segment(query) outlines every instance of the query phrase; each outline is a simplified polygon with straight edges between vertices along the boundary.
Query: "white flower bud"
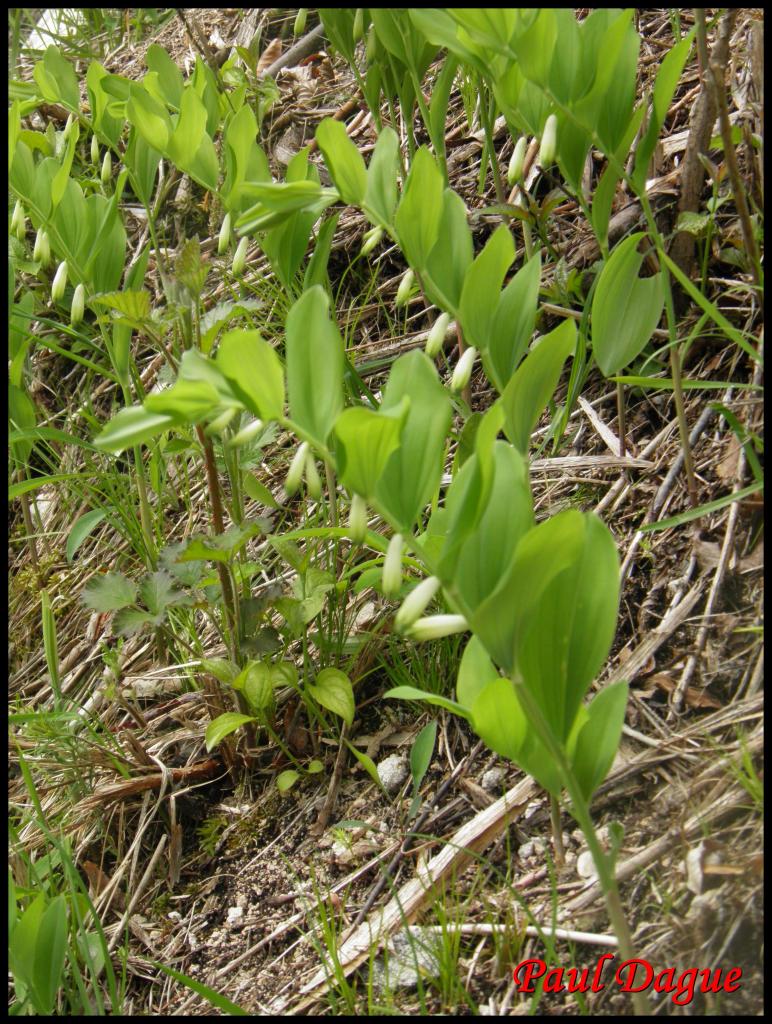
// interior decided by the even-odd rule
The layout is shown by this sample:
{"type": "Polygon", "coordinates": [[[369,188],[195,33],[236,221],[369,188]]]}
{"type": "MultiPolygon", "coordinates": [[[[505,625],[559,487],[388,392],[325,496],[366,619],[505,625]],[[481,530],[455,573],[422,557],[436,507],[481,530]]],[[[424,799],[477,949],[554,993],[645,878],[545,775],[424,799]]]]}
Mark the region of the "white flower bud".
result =
{"type": "Polygon", "coordinates": [[[421,641],[437,639],[450,635],[468,630],[469,626],[464,617],[460,615],[436,615],[419,619],[406,630],[406,634],[413,639],[421,641]]]}
{"type": "Polygon", "coordinates": [[[374,26],[371,25],[368,33],[366,45],[366,60],[369,66],[375,59],[377,50],[376,34],[374,26]]]}
{"type": "Polygon", "coordinates": [[[304,31],[306,24],[308,9],[302,8],[298,10],[293,27],[293,35],[296,37],[302,34],[304,31]]]}
{"type": "Polygon", "coordinates": [[[246,262],[246,255],[248,244],[248,237],[244,236],[240,241],[233,259],[232,268],[233,273],[236,277],[240,277],[243,273],[246,262]]]}
{"type": "Polygon", "coordinates": [[[305,466],[306,458],[309,448],[308,442],[302,442],[299,446],[293,458],[288,471],[284,486],[285,493],[289,496],[293,495],[299,488],[302,480],[305,466]]]}
{"type": "Polygon", "coordinates": [[[437,319],[431,329],[426,343],[425,350],[427,356],[432,359],[436,358],[443,346],[444,342],[451,319],[449,313],[442,313],[437,319]]]}
{"type": "Polygon", "coordinates": [[[414,624],[421,616],[440,588],[441,582],[438,577],[432,576],[425,579],[414,588],[405,599],[396,614],[394,622],[395,628],[398,632],[402,632],[414,624]]]}
{"type": "Polygon", "coordinates": [[[541,141],[538,159],[539,164],[543,169],[549,166],[554,162],[556,149],[557,118],[555,114],[550,114],[546,121],[541,141]]]}
{"type": "Polygon", "coordinates": [[[90,155],[92,163],[96,166],[99,162],[99,145],[97,137],[94,133],[91,139],[90,155]]]}
{"type": "Polygon", "coordinates": [[[306,455],[305,463],[304,467],[307,492],[310,497],[317,501],[321,498],[322,488],[320,476],[316,466],[316,462],[309,450],[306,455]]]}
{"type": "Polygon", "coordinates": [[[353,494],[349,519],[349,535],[353,543],[360,544],[364,541],[367,529],[367,508],[365,500],[359,494],[353,494]]]}
{"type": "Polygon", "coordinates": [[[47,234],[42,228],[37,231],[33,252],[33,261],[40,263],[41,267],[45,268],[50,262],[51,256],[49,243],[47,234]]]}
{"type": "Polygon", "coordinates": [[[472,368],[477,355],[477,350],[473,347],[469,347],[464,352],[458,361],[451,380],[451,390],[455,392],[459,392],[467,386],[471,378],[472,368]]]}
{"type": "Polygon", "coordinates": [[[101,181],[103,185],[107,185],[111,179],[112,171],[112,156],[108,148],[104,156],[101,169],[101,181]]]}
{"type": "Polygon", "coordinates": [[[221,434],[231,421],[238,411],[234,405],[225,410],[213,420],[208,425],[205,429],[205,434],[208,436],[221,434]]]}
{"type": "Polygon", "coordinates": [[[264,427],[264,422],[260,419],[256,419],[234,435],[229,442],[229,447],[237,447],[245,444],[256,436],[261,433],[264,427]]]}
{"type": "Polygon", "coordinates": [[[402,563],[403,541],[402,535],[398,533],[391,538],[383,563],[382,580],[382,587],[384,595],[389,598],[394,597],[399,591],[402,581],[402,563]]]}
{"type": "Polygon", "coordinates": [[[507,180],[510,187],[511,187],[522,178],[525,157],[527,145],[527,141],[525,136],[521,136],[516,143],[508,168],[507,180]]]}
{"type": "Polygon", "coordinates": [[[218,254],[223,255],[229,247],[231,234],[231,213],[226,213],[218,237],[218,254]]]}
{"type": "Polygon", "coordinates": [[[407,304],[413,285],[415,277],[413,269],[408,269],[401,280],[397,293],[395,304],[398,308],[407,304]]]}
{"type": "Polygon", "coordinates": [[[69,139],[75,119],[74,114],[70,113],[67,119],[63,133],[63,137],[65,141],[69,140],[69,139]]]}
{"type": "Polygon", "coordinates": [[[83,319],[85,304],[85,289],[83,283],[79,283],[74,290],[71,307],[70,321],[72,326],[77,326],[83,319]]]}
{"type": "Polygon", "coordinates": [[[66,261],[62,261],[57,270],[52,284],[51,293],[52,301],[57,302],[63,298],[67,284],[68,268],[66,261]]]}
{"type": "Polygon", "coordinates": [[[384,235],[383,228],[378,226],[371,229],[365,233],[361,250],[361,255],[368,255],[380,242],[384,235]]]}
{"type": "Polygon", "coordinates": [[[16,200],[11,223],[11,231],[17,237],[19,241],[23,240],[26,234],[26,219],[24,209],[20,200],[16,200]]]}

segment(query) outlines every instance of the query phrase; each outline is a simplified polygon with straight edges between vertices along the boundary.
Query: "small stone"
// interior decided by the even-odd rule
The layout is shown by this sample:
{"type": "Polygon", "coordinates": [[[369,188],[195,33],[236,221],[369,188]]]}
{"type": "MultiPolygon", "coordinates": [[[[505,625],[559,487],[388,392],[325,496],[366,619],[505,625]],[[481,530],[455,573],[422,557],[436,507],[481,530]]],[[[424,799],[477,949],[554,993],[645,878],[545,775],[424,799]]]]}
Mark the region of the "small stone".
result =
{"type": "Polygon", "coordinates": [[[232,907],[229,907],[227,911],[227,923],[229,927],[233,927],[242,923],[243,915],[243,908],[239,906],[232,907]]]}
{"type": "Polygon", "coordinates": [[[576,863],[577,872],[580,877],[588,880],[597,878],[597,871],[591,854],[589,850],[584,850],[578,855],[576,863]]]}
{"type": "Polygon", "coordinates": [[[385,790],[391,795],[395,794],[406,780],[409,774],[409,766],[405,758],[395,754],[388,757],[377,766],[378,775],[385,790]]]}
{"type": "Polygon", "coordinates": [[[503,768],[499,767],[495,767],[486,771],[483,775],[481,781],[481,785],[483,789],[489,792],[498,792],[502,786],[505,776],[505,772],[503,768]]]}

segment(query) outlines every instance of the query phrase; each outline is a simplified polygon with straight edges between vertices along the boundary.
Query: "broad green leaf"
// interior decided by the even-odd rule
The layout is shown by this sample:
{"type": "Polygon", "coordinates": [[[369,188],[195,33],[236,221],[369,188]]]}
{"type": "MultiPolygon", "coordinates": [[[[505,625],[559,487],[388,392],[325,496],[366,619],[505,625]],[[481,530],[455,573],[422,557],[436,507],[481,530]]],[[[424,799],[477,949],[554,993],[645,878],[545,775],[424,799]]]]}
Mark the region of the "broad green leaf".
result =
{"type": "Polygon", "coordinates": [[[578,736],[572,760],[572,767],[584,797],[588,802],[608,773],[617,752],[624,722],[629,687],[625,681],[620,681],[600,691],[587,708],[588,719],[578,736]]]}
{"type": "Polygon", "coordinates": [[[327,668],[319,672],[314,684],[306,684],[306,689],[319,704],[338,715],[350,726],[353,722],[355,710],[355,703],[352,685],[350,679],[340,670],[333,668],[327,668]]]}
{"type": "Polygon", "coordinates": [[[252,499],[268,507],[275,508],[279,507],[275,499],[269,489],[263,484],[252,473],[246,472],[242,476],[242,485],[245,492],[252,499]]]}
{"type": "Polygon", "coordinates": [[[62,198],[70,172],[79,136],[79,124],[76,122],[71,125],[70,134],[62,163],[60,168],[53,180],[51,197],[52,201],[52,208],[55,209],[59,204],[62,198]]]}
{"type": "Polygon", "coordinates": [[[395,218],[395,225],[400,245],[410,266],[419,271],[425,269],[430,253],[438,238],[443,205],[443,180],[434,158],[426,146],[422,146],[416,151],[395,218]]]}
{"type": "Polygon", "coordinates": [[[321,285],[315,285],[294,304],[289,313],[286,325],[286,366],[289,409],[291,419],[319,445],[326,446],[328,436],[343,406],[343,378],[344,344],[336,324],[330,317],[330,300],[321,285]]]}
{"type": "Polygon", "coordinates": [[[397,178],[399,167],[399,140],[393,129],[387,126],[379,133],[367,171],[367,182],[363,205],[372,215],[375,223],[385,228],[392,225],[397,201],[397,178]]]}
{"type": "Polygon", "coordinates": [[[492,335],[492,325],[498,304],[504,277],[514,257],[514,246],[510,230],[501,224],[492,235],[466,274],[461,295],[459,312],[466,344],[475,346],[482,351],[486,350],[492,335]]]}
{"type": "Polygon", "coordinates": [[[541,267],[541,255],[538,251],[515,275],[498,298],[493,318],[489,326],[487,346],[482,353],[483,363],[490,378],[499,392],[503,393],[528,347],[535,325],[538,303],[541,267]]]}
{"type": "Polygon", "coordinates": [[[158,618],[143,610],[134,608],[123,608],[116,612],[112,624],[113,633],[123,636],[132,636],[154,622],[157,626],[164,616],[158,618]]]}
{"type": "Polygon", "coordinates": [[[441,385],[435,367],[422,351],[415,351],[399,358],[393,364],[381,406],[382,413],[394,413],[401,408],[405,397],[409,399],[409,407],[399,447],[390,456],[376,488],[376,496],[379,504],[402,532],[409,532],[418,517],[437,491],[442,475],[442,458],[452,415],[450,399],[447,390],[441,385]]]}
{"type": "Polygon", "coordinates": [[[150,440],[174,425],[178,422],[175,417],[164,414],[155,414],[146,410],[141,406],[132,406],[119,411],[94,440],[96,446],[119,455],[126,449],[150,440]]]}
{"type": "Polygon", "coordinates": [[[328,267],[333,238],[336,229],[340,214],[337,212],[324,220],[317,233],[311,257],[308,262],[303,281],[303,289],[307,290],[317,284],[330,290],[328,267]]]}
{"type": "MultiPolygon", "coordinates": [[[[40,916],[35,935],[34,953],[28,967],[28,979],[37,1012],[41,1015],[53,1015],[67,951],[67,901],[64,894],[59,894],[48,905],[40,916]]],[[[13,932],[15,938],[23,924],[24,917],[13,932]]]]}
{"type": "Polygon", "coordinates": [[[144,403],[144,408],[148,413],[165,415],[173,418],[175,422],[197,423],[211,415],[220,404],[220,396],[215,388],[207,381],[200,380],[196,381],[178,379],[169,387],[160,392],[148,395],[144,403]]]}
{"type": "Polygon", "coordinates": [[[200,321],[201,343],[201,352],[205,355],[209,354],[221,330],[234,318],[241,317],[247,318],[263,307],[262,301],[254,299],[241,299],[235,302],[226,301],[215,306],[204,314],[200,321]]]}
{"type": "Polygon", "coordinates": [[[342,122],[329,117],[322,120],[316,130],[315,136],[334,184],[345,204],[360,206],[364,198],[367,187],[367,174],[364,161],[356,146],[347,134],[345,126],[342,122]]]}
{"type": "Polygon", "coordinates": [[[459,666],[456,690],[458,702],[465,707],[472,708],[484,688],[500,676],[480,640],[473,635],[467,644],[459,666]]]}
{"type": "Polygon", "coordinates": [[[91,305],[101,305],[115,311],[136,323],[141,323],[149,318],[151,309],[151,300],[149,292],[145,290],[126,290],[97,295],[90,300],[91,305]]]}
{"type": "Polygon", "coordinates": [[[263,662],[250,662],[238,678],[243,679],[243,690],[246,697],[253,709],[259,712],[266,713],[272,711],[274,704],[274,682],[270,667],[263,662]]]}
{"type": "Polygon", "coordinates": [[[191,84],[184,88],[181,99],[179,118],[167,145],[167,154],[178,167],[189,172],[197,153],[206,134],[206,109],[191,84]]]}
{"type": "Polygon", "coordinates": [[[71,528],[67,539],[65,552],[68,563],[72,563],[75,554],[84,541],[105,518],[107,513],[102,509],[94,509],[78,518],[71,528]]]}
{"type": "Polygon", "coordinates": [[[300,778],[300,773],[293,769],[288,769],[281,772],[276,779],[276,784],[280,793],[286,793],[300,778]]]}
{"type": "Polygon", "coordinates": [[[646,346],[659,322],[664,308],[664,290],[661,271],[652,277],[641,280],[638,275],[644,256],[636,250],[645,233],[638,231],[616,246],[604,266],[596,287],[592,304],[592,337],[594,354],[601,371],[607,376],[618,372],[636,358],[646,346]]]}
{"type": "Polygon", "coordinates": [[[71,111],[77,113],[80,108],[80,93],[78,81],[75,71],[71,62],[66,59],[59,48],[54,45],[49,45],[44,54],[42,61],[38,62],[33,69],[33,75],[44,97],[48,102],[62,104],[71,111]]]}
{"type": "Polygon", "coordinates": [[[339,476],[342,483],[350,491],[368,499],[373,497],[388,460],[398,446],[410,404],[406,396],[402,403],[393,413],[372,410],[361,407],[355,407],[344,410],[336,420],[334,430],[337,442],[336,450],[339,476]]]}
{"type": "Polygon", "coordinates": [[[504,390],[501,400],[504,410],[504,430],[509,440],[522,455],[527,456],[531,434],[543,409],[554,393],[566,359],[575,349],[577,332],[575,321],[567,319],[554,330],[542,338],[521,364],[504,390]]]}
{"type": "Polygon", "coordinates": [[[450,188],[445,188],[443,195],[438,237],[428,259],[424,283],[428,297],[445,311],[457,317],[464,282],[473,260],[473,239],[467,220],[467,209],[461,197],[450,188]]]}
{"type": "Polygon", "coordinates": [[[517,699],[511,680],[498,676],[481,688],[471,709],[473,728],[490,749],[516,763],[520,753],[528,728],[528,723],[517,699]]]}
{"type": "Polygon", "coordinates": [[[439,695],[410,686],[404,685],[387,690],[384,694],[384,698],[421,701],[438,706],[452,713],[469,720],[471,716],[469,710],[460,704],[439,695]]]}
{"type": "Polygon", "coordinates": [[[167,103],[175,109],[179,109],[184,83],[182,74],[176,63],[172,60],[167,51],[157,44],[153,43],[149,46],[145,55],[145,61],[149,69],[157,73],[160,92],[167,103]]]}
{"type": "Polygon", "coordinates": [[[127,109],[128,116],[136,130],[150,147],[162,154],[168,153],[168,145],[173,129],[170,117],[164,106],[155,99],[140,84],[132,83],[127,109]]]}
{"type": "Polygon", "coordinates": [[[284,379],[280,360],[272,346],[264,341],[257,330],[235,330],[223,334],[219,345],[216,362],[218,368],[228,380],[235,393],[255,416],[265,420],[275,420],[283,417],[284,403],[284,379]]]}
{"type": "Polygon", "coordinates": [[[220,744],[222,740],[246,723],[257,721],[253,716],[231,712],[227,712],[219,716],[208,725],[205,734],[205,746],[208,753],[220,744]]]}
{"type": "Polygon", "coordinates": [[[81,601],[87,606],[98,612],[105,612],[114,611],[129,606],[135,602],[137,589],[136,585],[121,574],[114,572],[109,572],[105,574],[93,577],[83,590],[81,596],[81,601]]]}
{"type": "Polygon", "coordinates": [[[213,659],[201,659],[201,667],[202,671],[209,673],[225,685],[233,686],[235,681],[239,675],[239,667],[232,662],[225,659],[217,658],[213,659]]]}
{"type": "Polygon", "coordinates": [[[533,694],[558,740],[565,743],[588,688],[607,657],[616,629],[619,595],[619,561],[615,543],[607,527],[595,515],[585,514],[581,518],[581,541],[574,559],[543,588],[534,607],[516,657],[517,665],[525,684],[533,694]]]}

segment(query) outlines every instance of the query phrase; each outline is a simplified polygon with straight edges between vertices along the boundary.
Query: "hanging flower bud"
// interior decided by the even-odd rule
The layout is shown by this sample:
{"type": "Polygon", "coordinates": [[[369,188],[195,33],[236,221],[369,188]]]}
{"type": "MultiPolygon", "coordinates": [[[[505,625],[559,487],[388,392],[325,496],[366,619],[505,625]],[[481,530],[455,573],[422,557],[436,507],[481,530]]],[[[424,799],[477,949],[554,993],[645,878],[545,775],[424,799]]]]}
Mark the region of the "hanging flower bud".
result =
{"type": "Polygon", "coordinates": [[[364,10],[359,7],[356,11],[353,26],[353,39],[356,44],[364,38],[364,10]]]}
{"type": "Polygon", "coordinates": [[[49,243],[47,234],[42,228],[37,231],[33,252],[33,261],[40,263],[41,267],[46,268],[50,262],[51,256],[49,243]]]}
{"type": "Polygon", "coordinates": [[[231,406],[223,411],[222,413],[209,423],[204,432],[208,436],[221,434],[231,421],[238,411],[235,406],[231,406]]]}
{"type": "Polygon", "coordinates": [[[465,388],[470,381],[473,365],[477,355],[477,350],[473,347],[469,347],[464,352],[458,362],[454,371],[451,382],[451,390],[455,392],[459,392],[465,388]]]}
{"type": "Polygon", "coordinates": [[[315,460],[309,450],[306,454],[305,464],[304,467],[307,492],[310,497],[317,501],[321,498],[322,490],[321,480],[317,469],[315,460]]]}
{"type": "Polygon", "coordinates": [[[218,254],[223,255],[229,247],[231,234],[231,213],[226,213],[218,237],[218,254]]]}
{"type": "Polygon", "coordinates": [[[555,114],[550,114],[546,121],[541,141],[538,159],[539,164],[543,169],[549,166],[554,162],[556,149],[557,118],[555,114]]]}
{"type": "Polygon", "coordinates": [[[85,289],[83,283],[79,283],[74,290],[71,307],[70,320],[72,326],[77,326],[83,319],[85,304],[85,289]]]}
{"type": "Polygon", "coordinates": [[[365,233],[361,250],[361,255],[367,255],[377,246],[384,236],[383,228],[379,227],[374,227],[365,233]]]}
{"type": "Polygon", "coordinates": [[[374,25],[371,25],[368,33],[366,45],[366,60],[369,65],[375,61],[377,49],[377,43],[374,25]]]}
{"type": "Polygon", "coordinates": [[[103,185],[107,185],[111,179],[112,171],[112,159],[110,151],[108,149],[104,156],[101,169],[101,181],[103,185]]]}
{"type": "Polygon", "coordinates": [[[263,431],[264,425],[263,420],[256,419],[238,432],[229,440],[229,447],[237,447],[245,444],[263,431]]]}
{"type": "Polygon", "coordinates": [[[407,304],[413,285],[415,277],[413,269],[408,269],[401,280],[397,293],[395,304],[398,308],[407,304]]]}
{"type": "Polygon", "coordinates": [[[442,313],[437,319],[431,329],[426,343],[425,350],[427,356],[432,359],[436,358],[442,348],[450,321],[450,315],[447,313],[442,313]]]}
{"type": "Polygon", "coordinates": [[[299,446],[292,460],[285,480],[284,489],[288,497],[292,495],[298,490],[302,481],[306,458],[309,448],[308,442],[302,442],[299,446]]]}
{"type": "Polygon", "coordinates": [[[64,295],[67,283],[68,269],[67,261],[62,261],[57,270],[52,284],[51,293],[52,302],[60,302],[64,295]]]}
{"type": "Polygon", "coordinates": [[[296,37],[300,35],[304,32],[306,24],[308,9],[304,8],[298,9],[298,10],[293,27],[293,35],[296,37]]]}
{"type": "Polygon", "coordinates": [[[508,168],[507,180],[510,187],[521,180],[523,173],[524,163],[527,145],[527,141],[525,136],[521,136],[516,143],[508,168]]]}
{"type": "Polygon", "coordinates": [[[382,587],[384,595],[389,598],[395,597],[401,587],[402,579],[402,562],[403,540],[402,535],[398,533],[391,538],[383,563],[382,580],[382,587]]]}
{"type": "Polygon", "coordinates": [[[237,277],[241,277],[245,268],[246,262],[246,255],[248,244],[248,237],[244,236],[240,241],[233,259],[232,268],[233,274],[237,277]]]}
{"type": "Polygon", "coordinates": [[[21,241],[25,238],[26,232],[26,221],[24,209],[20,200],[16,200],[11,223],[11,232],[21,241]]]}
{"type": "Polygon", "coordinates": [[[441,586],[441,582],[437,576],[431,576],[419,583],[407,596],[398,610],[394,621],[395,629],[399,632],[406,630],[419,619],[441,586]]]}
{"type": "Polygon", "coordinates": [[[91,139],[90,155],[92,163],[97,166],[99,162],[99,145],[97,137],[94,133],[91,139]]]}
{"type": "Polygon", "coordinates": [[[354,494],[352,500],[349,519],[349,535],[353,543],[360,544],[364,541],[367,529],[367,508],[365,500],[359,494],[354,494]]]}
{"type": "Polygon", "coordinates": [[[460,632],[466,631],[469,627],[464,617],[460,615],[436,615],[419,619],[406,630],[406,634],[413,639],[421,641],[437,639],[460,632]]]}

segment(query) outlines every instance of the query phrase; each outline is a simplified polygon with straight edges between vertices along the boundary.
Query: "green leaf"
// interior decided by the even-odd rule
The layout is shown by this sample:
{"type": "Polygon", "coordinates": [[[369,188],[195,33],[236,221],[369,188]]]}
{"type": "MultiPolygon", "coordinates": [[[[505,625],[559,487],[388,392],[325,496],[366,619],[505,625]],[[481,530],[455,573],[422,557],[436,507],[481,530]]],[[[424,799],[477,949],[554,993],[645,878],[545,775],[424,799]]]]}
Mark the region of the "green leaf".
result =
{"type": "Polygon", "coordinates": [[[179,109],[184,83],[182,74],[176,63],[172,60],[167,51],[157,44],[153,43],[149,46],[145,55],[145,59],[148,69],[157,73],[160,90],[167,103],[175,109],[179,109]]]}
{"type": "Polygon", "coordinates": [[[417,736],[411,748],[410,759],[411,774],[413,782],[414,792],[418,792],[424,777],[430,765],[436,739],[437,721],[433,720],[426,725],[417,736]]]}
{"type": "Polygon", "coordinates": [[[395,225],[400,245],[408,262],[415,270],[422,271],[426,267],[429,256],[438,238],[443,206],[443,180],[434,158],[426,146],[422,146],[416,152],[396,214],[395,225]]]}
{"type": "Polygon", "coordinates": [[[83,542],[106,517],[106,510],[96,509],[82,515],[73,525],[69,533],[66,545],[66,556],[68,563],[72,563],[75,554],[83,542]]]}
{"type": "Polygon", "coordinates": [[[340,670],[333,668],[327,668],[318,673],[315,683],[306,685],[307,690],[319,704],[341,717],[351,727],[355,711],[355,703],[352,685],[350,679],[340,670]]]}
{"type": "Polygon", "coordinates": [[[377,770],[377,768],[373,761],[367,754],[356,749],[345,737],[344,741],[357,760],[364,768],[371,779],[382,792],[385,792],[384,788],[377,770]]]}
{"type": "Polygon", "coordinates": [[[579,734],[572,760],[573,770],[585,800],[589,802],[611,767],[618,748],[624,722],[629,687],[625,681],[620,681],[600,691],[587,708],[588,719],[579,734]]]}
{"type": "Polygon", "coordinates": [[[132,83],[127,108],[128,117],[136,130],[150,147],[163,154],[168,154],[168,145],[173,129],[172,123],[168,113],[163,105],[149,94],[146,89],[136,83],[132,83]]]}
{"type": "Polygon", "coordinates": [[[146,290],[123,290],[94,296],[90,301],[90,305],[101,305],[117,312],[128,319],[136,323],[142,323],[150,317],[151,307],[151,296],[146,290]]]}
{"type": "Polygon", "coordinates": [[[87,606],[98,612],[105,612],[114,611],[129,606],[135,602],[137,588],[135,584],[119,573],[109,572],[103,575],[96,576],[87,584],[82,593],[81,600],[87,606]]]}
{"type": "Polygon", "coordinates": [[[367,187],[367,174],[364,161],[356,146],[348,136],[345,126],[342,122],[328,117],[321,121],[316,130],[315,136],[333,181],[344,203],[359,206],[364,199],[367,187]]]}
{"type": "Polygon", "coordinates": [[[336,324],[330,317],[330,303],[328,295],[320,285],[314,285],[291,307],[286,324],[286,366],[289,409],[292,420],[322,447],[326,446],[327,438],[343,406],[343,378],[344,344],[336,324]]]}
{"type": "Polygon", "coordinates": [[[175,423],[197,423],[213,414],[219,405],[221,400],[217,390],[208,381],[200,380],[193,381],[179,378],[173,385],[159,392],[148,395],[144,402],[143,408],[150,414],[158,414],[171,417],[175,423]]]}
{"type": "Polygon", "coordinates": [[[205,734],[205,746],[208,753],[221,743],[223,739],[248,722],[258,721],[255,717],[233,712],[227,712],[219,716],[208,725],[205,734]]]}
{"type": "Polygon", "coordinates": [[[652,110],[648,127],[637,148],[635,166],[632,178],[635,190],[639,193],[645,190],[645,182],[648,175],[650,161],[655,149],[658,138],[691,48],[694,33],[694,29],[679,42],[672,47],[662,61],[655,81],[652,110]]]}
{"type": "Polygon", "coordinates": [[[216,362],[218,368],[228,380],[235,393],[255,416],[265,420],[277,420],[283,416],[284,404],[284,376],[279,358],[272,346],[264,341],[257,330],[234,330],[224,334],[220,342],[216,362]]]}
{"type": "Polygon", "coordinates": [[[256,478],[253,473],[244,472],[242,476],[242,485],[244,490],[248,497],[268,507],[275,508],[279,508],[278,504],[269,489],[256,478]]]}
{"type": "Polygon", "coordinates": [[[171,575],[163,569],[149,574],[142,581],[139,588],[139,597],[143,603],[153,616],[162,618],[167,606],[190,603],[191,597],[175,588],[174,581],[171,575]]]}
{"type": "MultiPolygon", "coordinates": [[[[239,680],[243,681],[241,687],[247,699],[254,710],[263,713],[272,712],[274,705],[274,679],[272,675],[270,666],[262,662],[249,662],[246,668],[240,673],[239,680]]],[[[238,689],[237,684],[233,685],[238,689]]]]}
{"type": "Polygon", "coordinates": [[[209,673],[225,685],[233,686],[239,674],[239,667],[226,659],[216,658],[214,659],[201,659],[201,667],[202,671],[209,673]]]}
{"type": "Polygon", "coordinates": [[[574,320],[566,320],[554,330],[544,336],[519,367],[504,390],[501,401],[504,409],[504,430],[509,440],[523,455],[527,456],[531,434],[543,409],[554,393],[566,359],[575,351],[577,332],[574,320]]]}
{"type": "Polygon", "coordinates": [[[498,303],[504,277],[514,258],[514,246],[510,230],[501,224],[488,240],[484,248],[467,271],[461,295],[459,312],[466,344],[475,346],[482,351],[487,349],[492,333],[492,326],[498,303]]]}
{"type": "Polygon", "coordinates": [[[339,477],[345,487],[367,499],[372,498],[390,456],[398,448],[410,402],[406,396],[402,403],[393,414],[357,407],[344,410],[336,420],[334,430],[337,441],[337,458],[339,477]]]}
{"type": "Polygon", "coordinates": [[[384,697],[390,699],[400,699],[421,701],[438,706],[456,715],[471,720],[470,710],[460,704],[439,695],[410,686],[403,685],[389,689],[384,693],[384,697]]]}
{"type": "Polygon", "coordinates": [[[276,779],[276,784],[279,791],[282,794],[288,791],[300,778],[300,773],[293,769],[287,769],[279,774],[276,779]]]}
{"type": "MultiPolygon", "coordinates": [[[[140,631],[148,625],[157,624],[156,617],[143,610],[134,608],[124,608],[116,612],[112,625],[113,633],[124,636],[130,636],[140,631]]],[[[158,621],[162,621],[162,615],[158,621]]]]}
{"type": "Polygon", "coordinates": [[[471,709],[484,688],[500,676],[481,642],[477,637],[473,636],[468,642],[460,663],[456,688],[456,693],[459,703],[471,709]]]}
{"type": "Polygon", "coordinates": [[[162,963],[151,961],[156,969],[159,969],[170,977],[177,981],[204,998],[216,1008],[230,1015],[249,1015],[247,1011],[224,996],[198,981],[162,963]]]}
{"type": "Polygon", "coordinates": [[[152,439],[176,424],[178,420],[173,416],[165,414],[153,414],[141,406],[132,406],[119,411],[94,440],[95,446],[119,454],[126,449],[152,439]]]}
{"type": "Polygon", "coordinates": [[[679,526],[725,507],[735,501],[739,501],[753,494],[763,490],[763,482],[758,481],[746,487],[694,508],[689,509],[675,516],[639,527],[642,532],[652,532],[679,526]]]}
{"type": "Polygon", "coordinates": [[[65,58],[58,47],[54,45],[49,45],[44,54],[43,59],[34,66],[33,75],[45,99],[51,103],[61,103],[71,111],[77,113],[80,108],[80,93],[78,81],[75,71],[70,61],[65,58]]]}
{"type": "Polygon", "coordinates": [[[453,316],[458,316],[458,309],[465,279],[473,260],[473,240],[467,221],[467,209],[461,197],[450,188],[445,188],[443,195],[438,237],[429,257],[424,282],[428,298],[453,316]]]}
{"type": "Polygon", "coordinates": [[[385,228],[392,225],[397,201],[397,176],[399,168],[399,140],[393,129],[387,126],[381,131],[376,142],[367,172],[367,182],[363,205],[371,216],[374,223],[385,228]]]}
{"type": "Polygon", "coordinates": [[[538,251],[515,275],[496,300],[495,313],[489,325],[486,346],[482,351],[482,359],[488,375],[500,393],[504,391],[528,347],[534,329],[537,311],[541,268],[541,255],[538,251]]]}
{"type": "Polygon", "coordinates": [[[601,371],[607,376],[618,372],[638,356],[649,341],[660,320],[664,306],[664,289],[661,271],[652,277],[640,280],[638,273],[644,257],[636,249],[645,233],[638,231],[616,246],[603,268],[594,293],[592,305],[592,337],[594,354],[601,371]]]}

